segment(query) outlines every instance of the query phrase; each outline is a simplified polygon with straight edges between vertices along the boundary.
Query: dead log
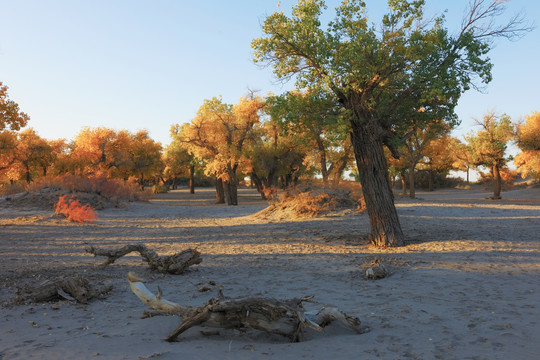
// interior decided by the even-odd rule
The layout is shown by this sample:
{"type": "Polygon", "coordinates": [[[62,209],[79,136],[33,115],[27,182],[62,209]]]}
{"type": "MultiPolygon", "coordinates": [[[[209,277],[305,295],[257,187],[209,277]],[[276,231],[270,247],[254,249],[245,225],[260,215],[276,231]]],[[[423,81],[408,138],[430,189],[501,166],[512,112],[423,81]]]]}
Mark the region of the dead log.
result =
{"type": "Polygon", "coordinates": [[[77,275],[71,277],[52,280],[46,280],[38,285],[26,285],[18,289],[18,297],[15,299],[16,303],[21,303],[34,302],[34,303],[64,300],[76,301],[80,303],[88,303],[91,299],[102,296],[108,293],[112,290],[112,283],[108,281],[101,283],[93,284],[86,278],[77,275]]]}
{"type": "Polygon", "coordinates": [[[205,305],[198,307],[185,306],[163,299],[161,288],[156,295],[146,288],[142,280],[130,271],[128,278],[131,290],[141,301],[156,311],[150,316],[157,315],[174,314],[183,317],[181,324],[165,339],[174,342],[181,333],[194,326],[203,326],[215,328],[238,329],[255,329],[269,333],[282,335],[293,341],[299,341],[306,328],[310,328],[319,331],[334,321],[338,321],[357,333],[362,333],[360,319],[348,315],[334,307],[326,306],[316,312],[306,312],[302,304],[311,300],[313,296],[283,300],[277,300],[272,298],[255,296],[249,296],[237,298],[227,298],[222,296],[221,291],[217,298],[210,299],[205,305]]]}
{"type": "Polygon", "coordinates": [[[100,266],[104,267],[115,262],[119,258],[131,252],[138,252],[144,260],[148,263],[150,268],[161,273],[180,274],[184,272],[189,266],[201,263],[200,252],[194,249],[188,249],[172,255],[164,256],[160,256],[152,250],[147,248],[144,244],[137,244],[133,245],[127,245],[117,249],[101,249],[90,246],[86,248],[86,252],[94,255],[95,256],[104,256],[108,259],[100,266]]]}

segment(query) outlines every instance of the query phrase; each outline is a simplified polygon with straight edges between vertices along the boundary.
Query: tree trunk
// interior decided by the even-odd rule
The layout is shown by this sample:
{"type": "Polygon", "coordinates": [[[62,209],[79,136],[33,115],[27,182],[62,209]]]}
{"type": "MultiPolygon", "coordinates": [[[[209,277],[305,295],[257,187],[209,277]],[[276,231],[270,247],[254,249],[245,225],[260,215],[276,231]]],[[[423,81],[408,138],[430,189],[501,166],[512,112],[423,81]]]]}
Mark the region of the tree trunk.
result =
{"type": "Polygon", "coordinates": [[[226,200],[228,205],[238,205],[238,199],[237,192],[238,182],[236,174],[236,166],[229,167],[228,168],[229,181],[224,181],[225,189],[225,194],[226,200]]]}
{"type": "Polygon", "coordinates": [[[264,187],[262,182],[260,178],[254,173],[251,174],[252,185],[254,185],[261,196],[262,200],[268,200],[266,196],[264,191],[264,187]]]}
{"type": "Polygon", "coordinates": [[[393,194],[389,180],[387,162],[384,153],[382,142],[373,132],[369,124],[358,124],[352,121],[352,140],[359,176],[361,183],[367,210],[370,220],[371,235],[370,236],[371,240],[375,245],[383,247],[390,246],[400,246],[404,245],[404,237],[395,207],[393,194]]]}
{"type": "Polygon", "coordinates": [[[469,176],[470,170],[469,166],[467,166],[466,175],[466,182],[468,186],[470,184],[470,180],[469,176]]]}
{"type": "Polygon", "coordinates": [[[193,194],[195,193],[194,176],[195,171],[195,167],[194,165],[190,165],[189,177],[189,181],[190,193],[193,194]]]}
{"type": "Polygon", "coordinates": [[[501,194],[502,183],[499,166],[494,164],[493,168],[493,172],[494,190],[494,194],[492,198],[495,199],[501,199],[500,193],[501,194]]]}
{"type": "Polygon", "coordinates": [[[329,173],[327,166],[327,164],[326,151],[324,145],[321,138],[319,136],[316,140],[318,149],[319,151],[320,159],[321,173],[324,186],[324,187],[328,187],[329,173]]]}
{"type": "Polygon", "coordinates": [[[141,174],[141,176],[139,182],[141,190],[142,191],[144,191],[144,174],[141,174]]]}
{"type": "Polygon", "coordinates": [[[217,178],[216,181],[216,203],[218,204],[225,203],[224,188],[223,184],[223,180],[221,178],[217,178]]]}
{"type": "Polygon", "coordinates": [[[404,171],[400,171],[400,177],[402,190],[402,194],[405,195],[407,194],[406,179],[405,175],[405,171],[403,170],[404,171]]]}
{"type": "Polygon", "coordinates": [[[410,198],[415,198],[415,165],[417,164],[411,164],[409,168],[409,194],[410,198]]]}
{"type": "Polygon", "coordinates": [[[348,155],[341,157],[337,162],[337,166],[335,172],[335,176],[333,180],[333,186],[338,186],[345,170],[349,159],[349,155],[348,155]]]}
{"type": "Polygon", "coordinates": [[[434,192],[434,171],[432,170],[428,170],[428,191],[432,192],[433,190],[434,192]]]}
{"type": "Polygon", "coordinates": [[[232,182],[230,181],[225,181],[223,182],[224,186],[226,203],[230,206],[233,205],[237,205],[236,190],[232,182]]]}

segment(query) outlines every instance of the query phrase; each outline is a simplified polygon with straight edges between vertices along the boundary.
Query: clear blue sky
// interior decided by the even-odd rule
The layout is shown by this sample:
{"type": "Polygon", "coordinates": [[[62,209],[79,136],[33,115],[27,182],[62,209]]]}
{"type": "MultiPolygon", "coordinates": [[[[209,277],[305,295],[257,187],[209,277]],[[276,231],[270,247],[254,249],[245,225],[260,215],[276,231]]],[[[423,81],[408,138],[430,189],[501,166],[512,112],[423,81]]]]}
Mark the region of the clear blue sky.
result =
{"type": "MultiPolygon", "coordinates": [[[[0,40],[0,80],[9,87],[9,94],[31,118],[30,125],[43,137],[50,139],[64,138],[72,140],[83,126],[136,130],[148,129],[151,137],[165,144],[169,143],[169,129],[172,124],[190,121],[204,100],[221,94],[225,102],[234,103],[250,89],[260,90],[261,94],[283,92],[293,85],[277,85],[270,69],[261,69],[252,63],[250,41],[262,34],[260,26],[265,16],[277,10],[289,11],[296,0],[281,1],[279,9],[277,0],[242,0],[228,1],[192,0],[0,0],[0,22],[2,29],[0,40]]],[[[499,41],[490,56],[494,64],[493,79],[483,94],[471,90],[462,97],[457,113],[463,122],[457,133],[461,134],[472,129],[473,117],[480,118],[488,110],[509,114],[515,120],[540,108],[540,29],[536,29],[517,42],[499,41]]],[[[427,0],[428,15],[448,8],[449,27],[456,30],[468,0],[427,0]]],[[[514,0],[509,3],[509,14],[524,10],[530,20],[540,22],[540,0],[514,0]]],[[[370,13],[376,19],[384,11],[386,2],[382,0],[367,0],[370,13]]],[[[327,1],[330,9],[339,1],[327,1]]]]}

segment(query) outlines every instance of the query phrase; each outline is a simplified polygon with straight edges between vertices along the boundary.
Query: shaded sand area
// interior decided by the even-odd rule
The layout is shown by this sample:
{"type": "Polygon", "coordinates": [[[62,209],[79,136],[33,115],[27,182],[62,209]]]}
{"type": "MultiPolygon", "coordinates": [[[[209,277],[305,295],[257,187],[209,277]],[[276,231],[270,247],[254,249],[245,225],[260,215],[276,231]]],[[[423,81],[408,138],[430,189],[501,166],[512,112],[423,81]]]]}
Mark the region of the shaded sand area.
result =
{"type": "Polygon", "coordinates": [[[99,210],[97,222],[90,224],[71,224],[47,211],[15,208],[0,209],[0,346],[0,359],[354,359],[537,359],[540,352],[540,188],[504,192],[502,201],[484,200],[490,193],[479,190],[445,190],[418,194],[419,199],[397,198],[398,213],[409,242],[405,247],[384,250],[372,247],[365,241],[369,226],[367,214],[345,213],[323,218],[274,222],[250,216],[267,206],[253,190],[240,190],[239,207],[215,206],[213,190],[198,189],[194,196],[184,190],[158,195],[151,202],[130,204],[127,209],[99,210]],[[159,285],[167,299],[186,305],[201,306],[221,288],[227,297],[260,294],[282,299],[314,294],[317,304],[305,304],[308,311],[329,303],[360,319],[366,333],[357,336],[338,324],[327,327],[323,333],[308,331],[301,343],[288,343],[284,338],[255,331],[220,330],[220,335],[205,335],[196,327],[181,335],[177,343],[162,341],[181,321],[175,316],[139,319],[145,307],[129,290],[126,277],[129,270],[147,279],[146,285],[154,292],[159,285]],[[115,288],[107,298],[84,305],[63,301],[53,304],[13,305],[18,285],[40,283],[45,279],[83,273],[91,279],[111,279],[115,288]],[[105,269],[95,267],[104,260],[84,253],[87,245],[109,248],[141,242],[161,254],[171,254],[193,246],[202,253],[203,262],[181,276],[151,273],[138,255],[127,255],[105,269]],[[382,260],[391,269],[391,276],[377,281],[363,280],[364,267],[376,259],[382,260]],[[210,288],[208,292],[200,292],[201,287],[210,288]]]}

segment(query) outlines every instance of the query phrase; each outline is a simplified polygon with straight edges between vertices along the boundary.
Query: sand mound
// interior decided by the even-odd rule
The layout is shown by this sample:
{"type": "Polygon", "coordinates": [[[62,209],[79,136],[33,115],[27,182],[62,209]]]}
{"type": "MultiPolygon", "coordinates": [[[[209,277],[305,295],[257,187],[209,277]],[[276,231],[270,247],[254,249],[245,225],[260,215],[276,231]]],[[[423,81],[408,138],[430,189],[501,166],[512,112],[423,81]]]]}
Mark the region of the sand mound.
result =
{"type": "Polygon", "coordinates": [[[359,191],[348,188],[315,188],[307,187],[302,189],[298,188],[290,189],[285,190],[273,200],[269,207],[253,215],[254,217],[262,219],[281,220],[286,220],[325,216],[329,214],[346,210],[364,210],[363,199],[359,191]]]}
{"type": "Polygon", "coordinates": [[[46,210],[51,210],[54,208],[54,204],[58,202],[59,198],[64,195],[72,195],[80,201],[82,205],[88,204],[95,209],[103,209],[108,207],[119,206],[118,202],[113,199],[109,200],[103,196],[96,193],[82,192],[72,192],[67,190],[52,188],[44,188],[38,191],[28,191],[11,195],[0,196],[0,207],[7,207],[26,208],[46,210]]]}

